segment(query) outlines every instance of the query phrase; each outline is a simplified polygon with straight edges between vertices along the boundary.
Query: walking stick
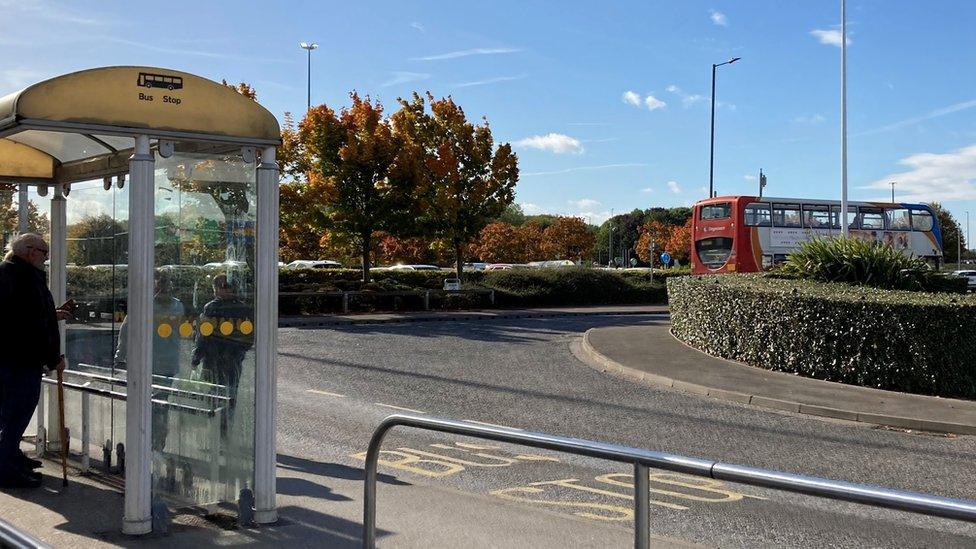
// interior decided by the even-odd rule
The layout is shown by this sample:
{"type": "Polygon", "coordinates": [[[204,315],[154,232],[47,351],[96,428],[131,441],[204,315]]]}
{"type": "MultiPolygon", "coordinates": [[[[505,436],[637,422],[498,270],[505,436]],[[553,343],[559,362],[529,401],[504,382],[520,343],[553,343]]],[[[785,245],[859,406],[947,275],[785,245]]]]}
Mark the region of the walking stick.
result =
{"type": "Polygon", "coordinates": [[[64,358],[63,355],[57,369],[57,386],[59,414],[60,438],[60,453],[62,469],[62,487],[68,487],[67,472],[67,463],[68,443],[65,425],[64,398],[63,378],[62,367],[64,358]]]}

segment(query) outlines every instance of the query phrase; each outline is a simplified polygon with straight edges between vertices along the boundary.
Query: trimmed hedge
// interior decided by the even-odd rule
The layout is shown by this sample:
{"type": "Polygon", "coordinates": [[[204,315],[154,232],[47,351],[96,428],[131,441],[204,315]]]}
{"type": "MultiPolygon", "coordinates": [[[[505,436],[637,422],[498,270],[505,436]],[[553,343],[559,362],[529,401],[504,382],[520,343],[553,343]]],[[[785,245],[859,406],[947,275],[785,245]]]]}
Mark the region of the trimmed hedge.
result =
{"type": "Polygon", "coordinates": [[[886,290],[845,284],[783,279],[760,275],[725,275],[671,278],[667,281],[673,334],[703,352],[755,366],[826,380],[882,389],[976,400],[976,296],[886,290]]]}
{"type": "MultiPolygon", "coordinates": [[[[652,284],[646,271],[611,271],[581,267],[518,269],[483,272],[464,272],[463,288],[495,290],[497,307],[666,303],[667,295],[663,280],[667,276],[679,276],[681,272],[657,271],[652,284]]],[[[399,296],[383,295],[383,292],[412,291],[442,289],[444,278],[453,278],[454,270],[424,271],[372,271],[372,280],[368,285],[361,282],[361,271],[353,269],[284,269],[279,270],[279,290],[284,292],[322,295],[284,295],[279,298],[280,313],[287,315],[310,315],[342,311],[342,298],[333,292],[352,291],[368,292],[350,297],[350,311],[415,310],[423,308],[423,297],[406,295],[399,296]]],[[[79,298],[88,313],[109,313],[125,310],[126,268],[117,268],[114,273],[110,268],[68,267],[68,296],[79,298]],[[118,299],[112,302],[113,286],[118,299]]],[[[221,268],[179,267],[166,270],[175,294],[188,308],[200,307],[211,298],[210,280],[221,268]]],[[[431,309],[464,309],[490,306],[487,295],[464,294],[446,295],[431,294],[431,309]]]]}

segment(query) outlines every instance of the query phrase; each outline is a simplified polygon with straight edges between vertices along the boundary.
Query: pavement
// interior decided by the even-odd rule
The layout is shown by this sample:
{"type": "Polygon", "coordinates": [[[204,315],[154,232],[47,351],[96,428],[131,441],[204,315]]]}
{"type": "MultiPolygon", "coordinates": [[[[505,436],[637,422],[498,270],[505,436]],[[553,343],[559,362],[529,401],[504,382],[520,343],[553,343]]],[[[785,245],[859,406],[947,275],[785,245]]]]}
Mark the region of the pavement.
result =
{"type": "Polygon", "coordinates": [[[534,318],[588,316],[597,315],[629,315],[668,314],[667,305],[620,305],[616,306],[555,307],[446,311],[417,311],[343,314],[308,316],[283,316],[279,318],[279,327],[322,327],[352,325],[385,324],[411,322],[454,322],[478,320],[490,320],[534,318]]]}
{"type": "Polygon", "coordinates": [[[654,386],[777,410],[908,429],[959,434],[976,434],[976,401],[934,397],[881,390],[825,381],[762,369],[708,355],[687,345],[673,337],[667,324],[646,326],[616,326],[590,329],[584,335],[580,350],[606,371],[654,386]]]}

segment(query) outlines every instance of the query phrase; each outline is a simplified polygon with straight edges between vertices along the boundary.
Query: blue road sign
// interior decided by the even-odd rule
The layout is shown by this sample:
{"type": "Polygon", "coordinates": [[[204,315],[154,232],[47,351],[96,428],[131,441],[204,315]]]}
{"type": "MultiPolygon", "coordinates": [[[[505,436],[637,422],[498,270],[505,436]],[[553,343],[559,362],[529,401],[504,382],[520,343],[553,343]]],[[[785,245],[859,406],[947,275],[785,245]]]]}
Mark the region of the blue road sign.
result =
{"type": "Polygon", "coordinates": [[[660,259],[663,265],[669,265],[671,260],[671,257],[669,253],[665,252],[661,254],[660,259]]]}

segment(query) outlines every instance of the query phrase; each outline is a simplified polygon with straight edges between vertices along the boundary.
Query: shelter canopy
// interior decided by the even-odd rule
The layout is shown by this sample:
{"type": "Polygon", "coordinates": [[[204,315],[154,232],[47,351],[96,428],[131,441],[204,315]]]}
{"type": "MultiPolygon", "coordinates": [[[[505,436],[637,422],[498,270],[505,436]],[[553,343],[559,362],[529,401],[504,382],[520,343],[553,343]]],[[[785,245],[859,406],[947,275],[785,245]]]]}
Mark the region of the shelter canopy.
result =
{"type": "Polygon", "coordinates": [[[92,175],[96,169],[64,170],[66,166],[82,164],[104,159],[105,169],[124,164],[118,156],[133,147],[132,136],[147,134],[154,138],[262,146],[280,144],[280,129],[276,118],[258,103],[237,93],[233,88],[184,72],[150,67],[105,67],[67,74],[38,83],[0,99],[0,180],[36,183],[68,182],[92,175]]]}

